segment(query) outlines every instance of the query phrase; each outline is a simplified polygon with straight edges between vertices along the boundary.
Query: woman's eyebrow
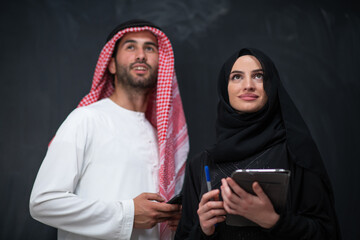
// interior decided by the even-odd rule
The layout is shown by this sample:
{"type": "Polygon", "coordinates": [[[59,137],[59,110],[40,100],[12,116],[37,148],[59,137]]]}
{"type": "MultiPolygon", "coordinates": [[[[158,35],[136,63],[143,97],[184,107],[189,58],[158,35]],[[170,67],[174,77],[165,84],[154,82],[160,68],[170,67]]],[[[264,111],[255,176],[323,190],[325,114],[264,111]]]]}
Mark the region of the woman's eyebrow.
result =
{"type": "Polygon", "coordinates": [[[245,72],[238,70],[234,70],[233,72],[232,70],[230,74],[235,73],[242,73],[243,74],[245,72]]]}
{"type": "MultiPolygon", "coordinates": [[[[242,74],[245,72],[238,70],[233,70],[233,72],[232,70],[230,74],[237,73],[241,73],[242,74]]],[[[256,69],[251,71],[252,73],[257,72],[263,72],[263,69],[256,69]]]]}

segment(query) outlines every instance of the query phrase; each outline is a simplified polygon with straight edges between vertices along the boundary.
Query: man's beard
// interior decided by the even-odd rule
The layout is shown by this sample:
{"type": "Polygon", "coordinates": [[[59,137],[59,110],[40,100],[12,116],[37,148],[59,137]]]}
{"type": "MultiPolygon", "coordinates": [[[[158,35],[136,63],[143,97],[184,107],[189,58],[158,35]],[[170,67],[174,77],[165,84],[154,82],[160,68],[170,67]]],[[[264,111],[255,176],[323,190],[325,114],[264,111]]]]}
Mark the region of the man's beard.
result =
{"type": "Polygon", "coordinates": [[[132,65],[132,63],[129,68],[128,68],[119,64],[116,64],[116,71],[118,83],[126,87],[139,91],[151,89],[156,87],[157,79],[157,69],[153,70],[150,65],[144,63],[142,64],[146,64],[150,72],[150,74],[148,78],[142,76],[138,76],[134,77],[130,74],[130,70],[132,65]]]}

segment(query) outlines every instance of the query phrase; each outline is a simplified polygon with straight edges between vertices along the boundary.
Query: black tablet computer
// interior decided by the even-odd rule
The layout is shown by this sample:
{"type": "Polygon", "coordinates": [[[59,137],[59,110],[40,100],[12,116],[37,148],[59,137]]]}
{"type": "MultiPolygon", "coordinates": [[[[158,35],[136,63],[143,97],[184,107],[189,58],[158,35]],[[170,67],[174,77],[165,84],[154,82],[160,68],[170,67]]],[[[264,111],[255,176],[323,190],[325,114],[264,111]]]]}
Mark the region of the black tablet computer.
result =
{"type": "MultiPolygon", "coordinates": [[[[272,203],[276,212],[280,213],[283,207],[285,207],[290,176],[290,171],[283,169],[240,169],[232,172],[231,178],[242,188],[247,192],[255,195],[252,186],[253,182],[257,181],[260,185],[267,196],[268,196],[272,203]]],[[[226,220],[226,224],[234,226],[257,226],[257,224],[239,215],[234,215],[228,214],[226,220]]]]}

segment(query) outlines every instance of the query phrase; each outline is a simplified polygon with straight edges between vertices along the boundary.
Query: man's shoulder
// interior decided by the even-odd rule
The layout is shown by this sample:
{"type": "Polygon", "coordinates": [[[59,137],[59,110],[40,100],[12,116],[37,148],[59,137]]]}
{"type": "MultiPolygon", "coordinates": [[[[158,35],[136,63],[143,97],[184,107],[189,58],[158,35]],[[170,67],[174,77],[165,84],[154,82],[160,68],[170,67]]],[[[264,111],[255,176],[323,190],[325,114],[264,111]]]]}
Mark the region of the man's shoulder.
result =
{"type": "Polygon", "coordinates": [[[98,101],[86,106],[76,108],[73,112],[73,113],[81,115],[90,115],[88,116],[99,114],[105,112],[110,106],[109,99],[102,99],[98,101]]]}
{"type": "Polygon", "coordinates": [[[75,109],[71,112],[67,118],[67,120],[74,121],[83,121],[96,118],[103,116],[106,111],[107,113],[106,109],[108,104],[106,100],[107,99],[103,99],[87,106],[79,107],[75,109]]]}
{"type": "Polygon", "coordinates": [[[111,105],[111,100],[107,98],[105,98],[98,101],[86,106],[78,108],[79,109],[84,109],[84,111],[88,111],[93,112],[103,111],[108,108],[110,108],[112,104],[111,105]]]}
{"type": "Polygon", "coordinates": [[[68,115],[59,128],[56,135],[60,135],[62,133],[71,134],[71,132],[78,132],[79,130],[84,131],[88,131],[89,129],[93,129],[93,126],[97,125],[102,122],[107,118],[102,109],[103,102],[101,100],[97,102],[87,106],[80,107],[75,109],[68,115]]]}

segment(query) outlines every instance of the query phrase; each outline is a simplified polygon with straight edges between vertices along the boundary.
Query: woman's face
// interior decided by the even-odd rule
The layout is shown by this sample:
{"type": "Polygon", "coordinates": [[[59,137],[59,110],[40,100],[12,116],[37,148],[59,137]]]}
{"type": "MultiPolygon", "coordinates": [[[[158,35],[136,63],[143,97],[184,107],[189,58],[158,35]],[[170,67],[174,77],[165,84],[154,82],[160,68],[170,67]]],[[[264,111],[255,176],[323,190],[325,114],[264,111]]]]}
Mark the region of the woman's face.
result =
{"type": "Polygon", "coordinates": [[[228,85],[228,92],[230,105],[236,110],[240,112],[249,113],[256,112],[260,110],[266,103],[268,98],[263,86],[263,76],[264,72],[260,63],[254,56],[250,55],[245,55],[238,58],[234,64],[231,71],[229,78],[228,85]]]}

